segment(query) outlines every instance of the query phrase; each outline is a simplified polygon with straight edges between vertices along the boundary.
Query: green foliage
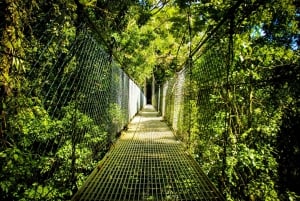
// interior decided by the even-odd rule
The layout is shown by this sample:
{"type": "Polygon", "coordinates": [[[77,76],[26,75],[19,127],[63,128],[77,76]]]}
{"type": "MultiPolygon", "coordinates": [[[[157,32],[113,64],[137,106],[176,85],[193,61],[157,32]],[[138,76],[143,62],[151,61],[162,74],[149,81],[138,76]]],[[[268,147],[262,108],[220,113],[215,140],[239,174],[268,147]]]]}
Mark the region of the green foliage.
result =
{"type": "Polygon", "coordinates": [[[95,5],[97,1],[98,0],[79,0],[79,1],[82,5],[87,7],[91,6],[91,7],[95,6],[95,5]]]}
{"type": "MultiPolygon", "coordinates": [[[[177,134],[189,145],[189,150],[202,166],[203,169],[214,182],[223,192],[228,200],[295,200],[299,191],[293,187],[299,183],[294,178],[299,178],[298,169],[294,166],[298,161],[299,155],[294,150],[299,150],[299,141],[293,131],[299,129],[297,117],[299,117],[299,85],[295,84],[299,81],[299,53],[297,45],[293,44],[292,38],[297,38],[296,33],[299,28],[297,24],[296,4],[291,1],[270,1],[258,2],[252,0],[252,4],[243,2],[234,13],[233,23],[233,44],[230,44],[229,29],[229,19],[222,25],[212,39],[207,42],[199,52],[195,54],[189,81],[185,90],[189,94],[184,103],[184,110],[188,111],[184,117],[188,118],[189,126],[179,125],[181,133],[177,134]],[[229,44],[233,50],[232,59],[229,44]]],[[[226,18],[226,10],[231,7],[230,2],[210,1],[203,1],[202,3],[192,2],[191,7],[192,17],[201,14],[199,18],[192,20],[193,31],[198,31],[199,36],[204,29],[211,29],[222,17],[226,18]]],[[[167,99],[166,118],[172,118],[172,112],[174,105],[174,96],[167,99]]],[[[188,1],[176,1],[183,10],[188,9],[189,5],[188,1]]],[[[199,41],[195,35],[192,41],[199,41]]],[[[171,88],[177,82],[172,80],[171,88]]],[[[188,121],[181,120],[180,125],[188,121]]]]}
{"type": "Polygon", "coordinates": [[[79,111],[78,104],[74,102],[74,82],[77,78],[75,74],[80,66],[79,55],[72,49],[72,45],[81,45],[78,41],[82,38],[81,29],[76,27],[77,21],[76,4],[72,1],[62,1],[58,0],[53,2],[45,2],[9,1],[4,5],[7,12],[5,16],[5,23],[1,23],[1,95],[0,115],[1,119],[0,138],[0,155],[1,159],[0,166],[1,171],[0,180],[0,196],[2,200],[65,200],[69,199],[103,156],[107,142],[107,130],[96,122],[96,118],[85,111],[79,111]],[[65,97],[61,97],[64,92],[65,97]]]}
{"type": "Polygon", "coordinates": [[[62,119],[58,120],[52,119],[47,112],[40,106],[34,105],[33,101],[27,100],[26,103],[32,103],[32,105],[28,105],[24,108],[20,108],[18,114],[14,117],[12,122],[8,122],[11,126],[17,129],[13,132],[19,135],[10,136],[13,140],[12,148],[8,148],[0,153],[2,172],[0,184],[1,188],[1,194],[4,199],[31,200],[29,199],[40,200],[63,200],[67,197],[71,197],[72,193],[69,187],[72,172],[76,171],[75,178],[77,185],[81,185],[88,175],[93,169],[103,153],[97,147],[106,142],[106,133],[102,128],[95,124],[91,118],[80,112],[75,110],[74,103],[68,106],[63,108],[64,113],[62,119]],[[76,160],[75,167],[72,166],[72,158],[74,142],[73,135],[82,136],[80,139],[76,139],[76,153],[75,151],[76,160]],[[74,122],[75,117],[79,119],[73,128],[69,122],[74,122]],[[49,142],[54,143],[49,146],[49,142]],[[45,178],[48,182],[44,183],[45,178]]]}
{"type": "MultiPolygon", "coordinates": [[[[78,107],[79,103],[91,104],[88,100],[95,100],[94,104],[104,104],[107,121],[111,123],[109,133],[116,129],[126,121],[122,108],[117,104],[100,102],[98,98],[109,91],[109,68],[102,72],[100,78],[91,70],[88,75],[90,79],[86,79],[83,75],[76,76],[80,69],[90,64],[82,62],[87,56],[78,55],[76,50],[72,49],[73,45],[88,51],[89,45],[84,46],[82,40],[89,40],[82,32],[81,22],[86,20],[88,25],[87,32],[93,32],[111,54],[117,58],[131,77],[141,85],[149,78],[154,75],[157,84],[161,84],[185,67],[190,47],[194,51],[207,35],[212,38],[194,55],[190,76],[186,80],[184,101],[179,107],[179,137],[187,143],[189,150],[202,166],[204,170],[229,200],[299,200],[299,190],[295,188],[300,180],[299,171],[299,141],[296,133],[299,128],[299,48],[296,41],[299,37],[299,5],[294,1],[288,0],[244,1],[231,13],[227,13],[228,9],[234,5],[233,1],[208,0],[198,1],[177,0],[173,1],[153,1],[85,0],[73,1],[69,0],[35,1],[8,0],[0,4],[5,11],[0,13],[1,52],[0,59],[0,90],[1,94],[0,117],[1,121],[0,130],[0,195],[3,200],[67,200],[91,171],[96,163],[102,156],[109,137],[107,131],[101,123],[104,117],[97,116],[85,106],[78,107]],[[75,94],[79,87],[75,84],[84,82],[91,87],[75,94]],[[224,23],[220,25],[216,35],[210,31],[224,18],[224,23]],[[230,42],[229,32],[233,32],[233,45],[230,42]],[[60,99],[62,94],[68,94],[64,102],[60,99]],[[233,52],[233,58],[227,48],[230,44],[233,52]],[[89,94],[94,94],[92,99],[88,99],[89,94]],[[52,108],[52,102],[57,102],[56,106],[52,108]],[[234,24],[230,30],[229,21],[234,24]]],[[[167,102],[166,116],[171,123],[174,113],[174,94],[172,94],[175,79],[170,82],[170,98],[167,102]]],[[[99,63],[90,68],[95,70],[99,63]]]]}
{"type": "Polygon", "coordinates": [[[141,85],[144,84],[145,80],[153,75],[155,76],[157,83],[162,83],[174,75],[175,72],[182,69],[183,61],[187,58],[188,44],[187,38],[185,34],[188,27],[186,19],[186,13],[181,11],[177,6],[174,6],[171,2],[161,3],[161,7],[152,2],[152,10],[147,10],[145,17],[145,10],[141,13],[136,13],[137,7],[132,7],[130,11],[131,15],[126,28],[124,32],[115,35],[115,37],[119,46],[117,50],[122,53],[122,61],[125,65],[125,70],[135,81],[141,85]],[[141,19],[143,19],[143,26],[141,26],[141,19]]]}
{"type": "Polygon", "coordinates": [[[110,120],[110,122],[111,122],[116,125],[123,125],[123,122],[126,121],[125,113],[122,109],[120,105],[115,103],[112,103],[109,105],[108,112],[110,120]]]}

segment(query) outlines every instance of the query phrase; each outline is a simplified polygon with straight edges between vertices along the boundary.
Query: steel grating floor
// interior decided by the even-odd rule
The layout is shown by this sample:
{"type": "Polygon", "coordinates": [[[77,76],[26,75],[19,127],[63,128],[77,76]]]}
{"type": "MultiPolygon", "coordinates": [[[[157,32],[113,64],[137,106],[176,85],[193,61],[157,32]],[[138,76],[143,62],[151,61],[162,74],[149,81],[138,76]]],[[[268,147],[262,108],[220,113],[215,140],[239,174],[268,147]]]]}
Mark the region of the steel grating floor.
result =
{"type": "Polygon", "coordinates": [[[173,134],[168,127],[157,114],[151,106],[146,106],[133,120],[128,127],[128,131],[122,135],[115,145],[89,177],[85,183],[81,188],[74,196],[72,200],[91,201],[147,201],[158,200],[162,201],[193,200],[224,200],[201,170],[199,166],[185,151],[182,144],[176,140],[173,134]]]}

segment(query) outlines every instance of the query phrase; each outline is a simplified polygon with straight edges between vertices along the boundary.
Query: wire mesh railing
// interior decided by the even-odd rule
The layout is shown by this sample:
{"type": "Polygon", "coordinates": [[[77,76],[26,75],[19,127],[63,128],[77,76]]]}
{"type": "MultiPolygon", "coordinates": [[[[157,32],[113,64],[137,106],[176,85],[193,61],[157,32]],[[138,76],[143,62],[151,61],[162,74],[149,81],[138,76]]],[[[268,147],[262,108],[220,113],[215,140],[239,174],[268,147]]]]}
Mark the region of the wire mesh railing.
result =
{"type": "MultiPolygon", "coordinates": [[[[267,41],[263,42],[263,35],[258,39],[252,36],[251,30],[238,31],[238,26],[233,25],[241,19],[232,17],[222,20],[212,37],[202,44],[200,53],[194,52],[192,65],[187,67],[161,86],[155,86],[160,88],[160,102],[162,114],[176,132],[178,138],[185,142],[187,149],[200,164],[207,175],[221,189],[228,199],[245,200],[253,198],[279,200],[280,192],[275,186],[281,186],[283,173],[277,174],[281,167],[287,171],[286,164],[282,158],[295,156],[280,147],[293,133],[291,128],[297,128],[295,117],[299,115],[299,96],[295,92],[300,90],[295,84],[299,79],[297,52],[282,46],[274,47],[267,41]],[[291,57],[284,56],[279,58],[275,51],[280,51],[282,55],[290,55],[291,57]],[[286,116],[293,119],[293,123],[285,120],[286,116]],[[271,62],[266,61],[261,58],[272,58],[271,62]],[[285,124],[290,125],[288,130],[285,124]],[[286,77],[292,78],[287,81],[286,77]],[[281,136],[285,132],[285,137],[281,136]]],[[[240,10],[236,12],[244,12],[240,10]]]]}
{"type": "Polygon", "coordinates": [[[161,110],[162,115],[167,119],[172,126],[174,132],[176,133],[177,137],[186,142],[190,141],[187,138],[190,136],[186,133],[188,130],[189,121],[188,118],[189,112],[186,104],[188,92],[186,89],[188,81],[187,83],[186,79],[188,73],[186,68],[180,72],[176,74],[176,76],[168,81],[162,86],[161,85],[161,90],[159,96],[161,101],[159,103],[161,110]]]}
{"type": "MultiPolygon", "coordinates": [[[[12,70],[11,77],[16,76],[22,80],[22,85],[18,86],[17,92],[1,97],[6,108],[1,108],[1,113],[5,112],[5,131],[1,126],[1,142],[0,155],[1,159],[0,192],[1,200],[68,200],[92,171],[118,136],[119,133],[145,104],[145,97],[142,91],[111,58],[103,49],[92,32],[86,24],[76,25],[67,20],[67,13],[63,21],[61,17],[53,18],[48,22],[33,21],[30,25],[32,29],[24,35],[23,41],[28,45],[24,51],[24,57],[20,64],[26,69],[21,75],[12,70]],[[46,23],[42,27],[40,23],[46,23]]],[[[52,17],[53,12],[43,13],[43,18],[52,17]]],[[[10,55],[1,54],[2,59],[6,57],[10,60],[10,55]]]]}

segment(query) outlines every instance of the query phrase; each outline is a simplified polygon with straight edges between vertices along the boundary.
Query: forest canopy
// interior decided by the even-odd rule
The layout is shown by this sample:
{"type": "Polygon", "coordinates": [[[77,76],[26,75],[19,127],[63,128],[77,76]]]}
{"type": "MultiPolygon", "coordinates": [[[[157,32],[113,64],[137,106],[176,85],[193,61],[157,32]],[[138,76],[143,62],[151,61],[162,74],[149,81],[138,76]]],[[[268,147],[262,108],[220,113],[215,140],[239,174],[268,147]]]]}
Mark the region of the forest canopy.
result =
{"type": "Polygon", "coordinates": [[[155,86],[160,87],[186,70],[186,92],[182,115],[189,111],[189,126],[181,125],[179,134],[190,146],[188,150],[197,160],[228,200],[299,200],[300,163],[299,118],[299,87],[300,3],[296,0],[51,0],[47,1],[29,0],[7,0],[0,2],[0,92],[1,96],[0,115],[1,122],[0,129],[0,195],[3,200],[67,200],[75,192],[107,150],[108,133],[113,131],[106,128],[110,119],[118,118],[114,122],[123,122],[122,108],[98,98],[104,96],[109,97],[112,70],[108,67],[116,63],[142,88],[148,80],[155,80],[155,86]],[[80,108],[78,102],[85,102],[91,93],[93,102],[106,108],[101,112],[108,116],[108,120],[94,114],[92,110],[84,107],[80,108]],[[82,72],[81,66],[91,64],[95,71],[82,72]],[[94,88],[86,81],[88,77],[97,82],[94,88]],[[74,130],[82,131],[83,135],[74,139],[74,130]],[[107,67],[103,72],[98,70],[95,64],[107,67]],[[85,63],[87,57],[96,63],[85,63]],[[81,88],[75,84],[83,84],[86,88],[81,88]],[[67,94],[63,101],[60,94],[67,94]]]}

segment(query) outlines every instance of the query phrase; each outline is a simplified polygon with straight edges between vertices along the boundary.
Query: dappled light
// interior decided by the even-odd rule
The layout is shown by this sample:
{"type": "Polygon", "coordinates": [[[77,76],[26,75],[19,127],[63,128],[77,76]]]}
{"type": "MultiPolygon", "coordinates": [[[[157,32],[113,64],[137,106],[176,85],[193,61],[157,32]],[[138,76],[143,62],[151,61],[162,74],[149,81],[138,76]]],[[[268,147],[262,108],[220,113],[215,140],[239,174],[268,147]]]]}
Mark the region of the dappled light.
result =
{"type": "Polygon", "coordinates": [[[223,200],[222,196],[208,180],[206,176],[195,162],[185,151],[183,144],[175,139],[174,135],[165,123],[161,121],[161,117],[157,116],[157,113],[152,106],[147,105],[133,120],[129,125],[127,131],[123,133],[118,141],[107,154],[87,180],[87,181],[75,195],[72,200],[150,200],[223,200]]]}
{"type": "Polygon", "coordinates": [[[275,201],[284,200],[295,201],[300,199],[300,139],[299,135],[300,115],[300,37],[300,3],[295,0],[94,0],[54,0],[48,1],[26,0],[6,0],[0,2],[0,201],[63,201],[67,200],[106,201],[128,200],[135,201],[224,200],[275,201]]]}

